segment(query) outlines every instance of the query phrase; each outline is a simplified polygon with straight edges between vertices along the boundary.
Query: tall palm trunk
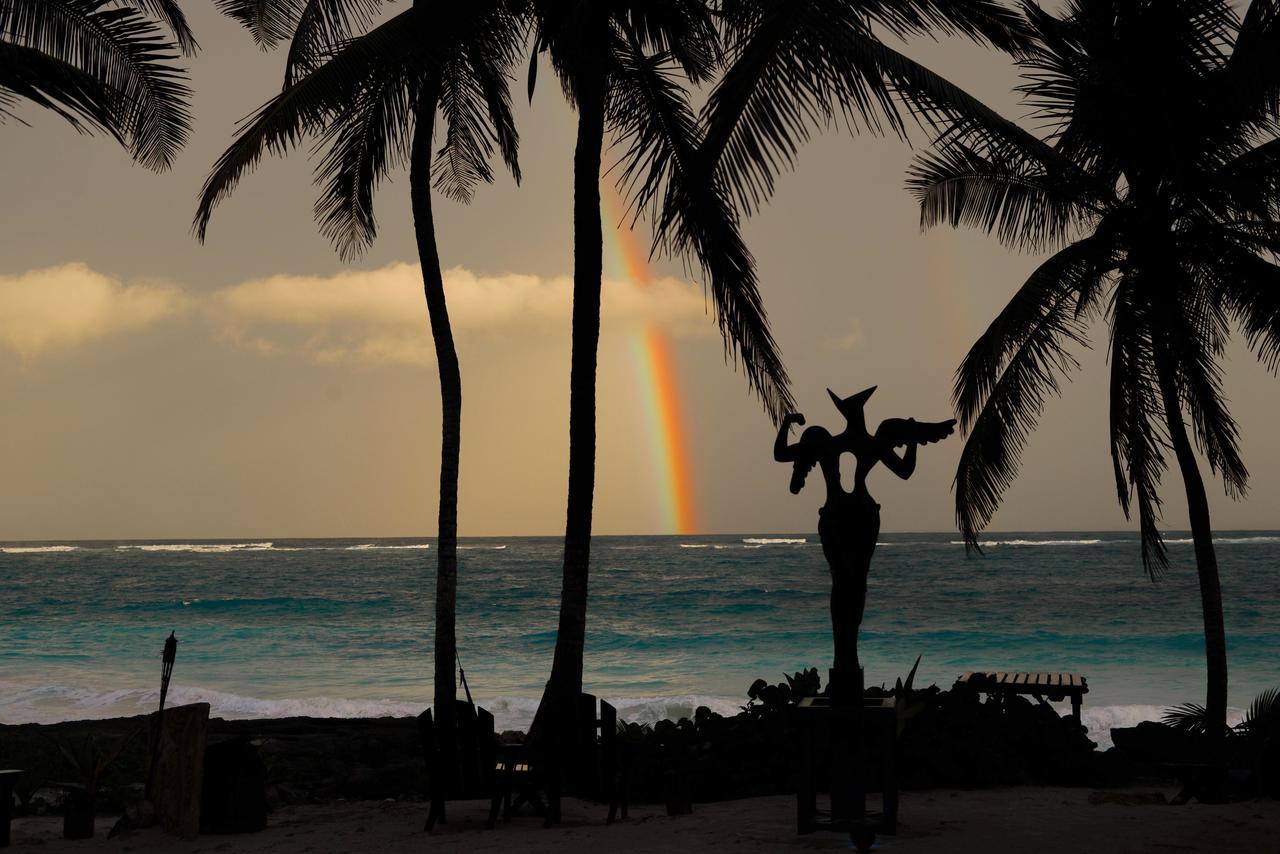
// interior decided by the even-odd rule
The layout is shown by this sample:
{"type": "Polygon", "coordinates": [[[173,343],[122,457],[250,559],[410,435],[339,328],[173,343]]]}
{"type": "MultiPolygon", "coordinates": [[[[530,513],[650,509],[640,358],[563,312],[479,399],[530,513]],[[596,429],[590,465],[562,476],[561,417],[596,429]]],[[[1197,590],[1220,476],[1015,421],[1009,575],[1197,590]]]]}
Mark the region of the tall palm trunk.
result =
{"type": "Polygon", "coordinates": [[[460,446],[460,429],[462,398],[459,365],[450,325],[434,228],[430,185],[435,105],[435,98],[427,93],[420,104],[412,146],[410,174],[412,208],[417,246],[440,381],[442,412],[441,464],[440,469],[434,647],[434,716],[446,744],[451,743],[454,731],[456,635],[455,628],[457,582],[457,498],[460,446]]]}
{"type": "Polygon", "coordinates": [[[603,238],[599,186],[604,127],[604,89],[599,74],[583,73],[576,93],[579,117],[574,162],[574,265],[570,407],[570,450],[567,511],[561,602],[557,639],[552,671],[538,716],[543,714],[548,703],[567,711],[582,687],[595,468],[596,428],[595,422],[597,359],[600,325],[603,238]]]}
{"type": "Polygon", "coordinates": [[[1164,358],[1157,367],[1166,421],[1185,489],[1198,573],[1204,626],[1207,673],[1206,709],[1209,723],[1219,732],[1225,731],[1228,681],[1225,629],[1218,566],[1212,535],[1206,490],[1184,422],[1170,358],[1164,358]]]}

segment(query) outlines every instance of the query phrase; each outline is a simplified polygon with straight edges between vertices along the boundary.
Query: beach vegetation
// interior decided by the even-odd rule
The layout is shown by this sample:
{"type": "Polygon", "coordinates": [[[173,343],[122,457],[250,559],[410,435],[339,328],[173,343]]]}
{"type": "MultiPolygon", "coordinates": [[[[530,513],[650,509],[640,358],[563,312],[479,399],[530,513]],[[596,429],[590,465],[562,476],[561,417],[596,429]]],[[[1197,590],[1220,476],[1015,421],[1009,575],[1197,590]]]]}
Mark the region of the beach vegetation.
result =
{"type": "Polygon", "coordinates": [[[1049,253],[969,351],[956,373],[954,401],[967,438],[955,477],[955,509],[964,540],[973,549],[1016,477],[1023,450],[1048,400],[1079,365],[1075,352],[1089,345],[1090,328],[1102,326],[1109,355],[1109,437],[1118,500],[1126,516],[1138,516],[1143,567],[1154,580],[1169,565],[1161,525],[1160,485],[1171,455],[1184,486],[1199,581],[1207,670],[1205,714],[1215,731],[1227,727],[1227,649],[1217,557],[1199,454],[1234,499],[1244,495],[1249,475],[1240,454],[1238,429],[1223,390],[1226,344],[1237,329],[1265,367],[1280,371],[1280,133],[1280,8],[1270,0],[1248,3],[1242,13],[1225,0],[1091,2],[1072,0],[1058,16],[1025,2],[1021,13],[1034,39],[1021,59],[1021,92],[1037,134],[982,108],[946,120],[933,148],[911,166],[909,184],[920,202],[922,226],[974,227],[1023,252],[1049,253]]]}

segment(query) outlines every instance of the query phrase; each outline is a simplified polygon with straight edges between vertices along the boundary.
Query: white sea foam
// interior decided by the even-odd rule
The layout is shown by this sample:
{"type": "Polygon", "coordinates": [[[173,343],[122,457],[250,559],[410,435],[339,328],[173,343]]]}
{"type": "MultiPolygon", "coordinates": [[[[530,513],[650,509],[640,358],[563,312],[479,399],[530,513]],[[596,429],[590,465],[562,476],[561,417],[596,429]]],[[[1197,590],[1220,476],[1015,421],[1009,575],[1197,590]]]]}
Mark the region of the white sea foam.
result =
{"type": "Polygon", "coordinates": [[[347,551],[389,550],[424,550],[432,547],[428,544],[388,545],[368,543],[345,547],[347,551]]]}
{"type": "Polygon", "coordinates": [[[67,545],[52,545],[50,546],[12,546],[0,548],[3,553],[10,554],[60,553],[77,551],[79,547],[67,545]]]}
{"type": "MultiPolygon", "coordinates": [[[[1274,536],[1220,537],[1214,536],[1213,541],[1215,545],[1263,544],[1280,542],[1280,537],[1274,536]]],[[[1189,538],[1171,538],[1165,539],[1165,544],[1179,545],[1194,544],[1194,539],[1189,538]]]]}
{"type": "MultiPolygon", "coordinates": [[[[1123,705],[1101,706],[1091,708],[1086,705],[1081,711],[1082,722],[1088,732],[1088,737],[1098,745],[1098,750],[1105,751],[1113,746],[1111,732],[1112,728],[1130,728],[1146,721],[1160,721],[1164,715],[1167,707],[1154,705],[1123,705]]],[[[1231,708],[1228,711],[1228,723],[1233,726],[1243,718],[1243,710],[1231,708]]]]}
{"type": "Polygon", "coordinates": [[[174,552],[205,553],[226,553],[264,551],[274,550],[273,542],[256,542],[254,543],[222,543],[200,544],[162,544],[122,545],[116,546],[116,551],[132,551],[169,553],[174,552]]]}
{"type": "Polygon", "coordinates": [[[686,549],[705,549],[710,547],[706,544],[693,544],[681,543],[679,547],[686,549]]]}
{"type": "MultiPolygon", "coordinates": [[[[988,540],[979,542],[980,547],[1017,546],[1084,546],[1101,544],[1104,540],[1098,539],[1053,539],[1043,540],[1011,539],[1009,540],[988,540]]],[[[964,540],[950,540],[951,545],[964,545],[964,540]]]]}
{"type": "Polygon", "coordinates": [[[458,550],[504,550],[509,547],[506,545],[457,545],[458,550]]]}
{"type": "Polygon", "coordinates": [[[745,538],[741,541],[746,544],[765,545],[787,545],[806,544],[807,538],[745,538]]]}

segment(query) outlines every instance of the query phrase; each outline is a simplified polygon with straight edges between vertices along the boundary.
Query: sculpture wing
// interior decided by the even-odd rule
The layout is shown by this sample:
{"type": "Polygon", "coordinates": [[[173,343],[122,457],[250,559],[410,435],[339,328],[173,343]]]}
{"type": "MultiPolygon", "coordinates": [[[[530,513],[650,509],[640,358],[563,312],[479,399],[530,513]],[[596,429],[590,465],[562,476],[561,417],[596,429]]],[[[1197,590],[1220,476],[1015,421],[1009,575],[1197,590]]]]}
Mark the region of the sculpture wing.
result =
{"type": "Polygon", "coordinates": [[[954,431],[957,420],[953,419],[942,422],[920,422],[913,419],[888,419],[880,423],[875,435],[877,440],[895,448],[910,444],[928,444],[940,441],[951,435],[954,431]]]}

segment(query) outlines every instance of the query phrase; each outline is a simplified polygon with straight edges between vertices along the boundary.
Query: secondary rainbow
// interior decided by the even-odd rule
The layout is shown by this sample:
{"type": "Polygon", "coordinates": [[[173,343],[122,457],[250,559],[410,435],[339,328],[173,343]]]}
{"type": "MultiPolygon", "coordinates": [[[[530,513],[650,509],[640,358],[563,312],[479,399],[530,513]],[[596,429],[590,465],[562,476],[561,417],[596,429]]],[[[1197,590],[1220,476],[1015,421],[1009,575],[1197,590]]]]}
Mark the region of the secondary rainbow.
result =
{"type": "MultiPolygon", "coordinates": [[[[661,328],[650,323],[633,336],[631,345],[638,382],[643,398],[647,431],[657,482],[659,500],[667,529],[674,533],[694,533],[699,529],[680,388],[670,343],[661,328]]],[[[630,228],[624,205],[616,192],[609,188],[602,193],[602,208],[606,273],[611,278],[629,281],[642,288],[650,283],[648,256],[630,228]]]]}

